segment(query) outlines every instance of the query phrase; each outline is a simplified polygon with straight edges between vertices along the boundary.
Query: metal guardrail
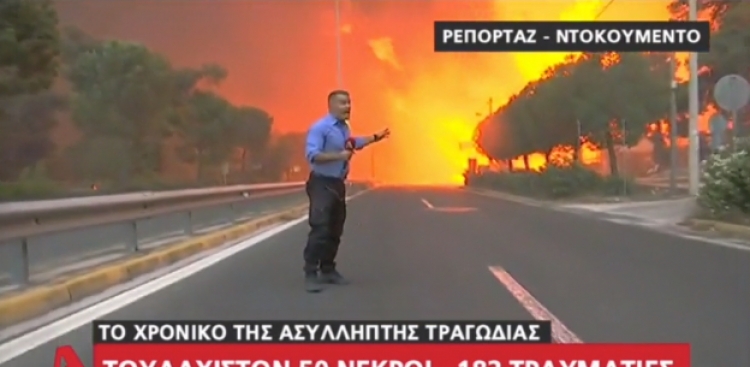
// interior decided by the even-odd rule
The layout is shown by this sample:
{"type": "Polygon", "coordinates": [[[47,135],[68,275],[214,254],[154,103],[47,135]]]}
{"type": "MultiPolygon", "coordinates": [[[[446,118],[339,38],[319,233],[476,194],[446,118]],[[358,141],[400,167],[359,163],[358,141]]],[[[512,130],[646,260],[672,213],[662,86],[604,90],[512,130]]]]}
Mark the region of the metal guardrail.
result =
{"type": "MultiPolygon", "coordinates": [[[[63,274],[93,266],[140,251],[147,251],[174,241],[261,216],[271,211],[278,211],[305,203],[304,182],[230,186],[160,192],[150,192],[0,204],[0,292],[51,279],[63,274]]],[[[356,190],[365,186],[360,183],[352,183],[349,188],[356,190]]]]}

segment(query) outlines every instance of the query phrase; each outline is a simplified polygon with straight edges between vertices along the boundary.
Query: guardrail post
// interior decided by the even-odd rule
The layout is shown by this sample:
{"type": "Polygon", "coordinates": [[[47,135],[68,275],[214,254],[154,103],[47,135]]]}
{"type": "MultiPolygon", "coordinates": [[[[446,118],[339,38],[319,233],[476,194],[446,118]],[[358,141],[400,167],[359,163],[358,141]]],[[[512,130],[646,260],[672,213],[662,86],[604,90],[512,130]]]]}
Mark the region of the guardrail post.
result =
{"type": "Polygon", "coordinates": [[[30,263],[29,259],[27,238],[23,237],[17,247],[18,251],[17,252],[19,256],[19,261],[15,261],[12,269],[11,270],[11,276],[13,279],[15,284],[24,285],[28,284],[30,277],[30,263]]]}
{"type": "Polygon", "coordinates": [[[186,220],[185,231],[186,235],[190,236],[194,236],[193,215],[193,211],[189,209],[186,213],[186,220]]]}
{"type": "Polygon", "coordinates": [[[129,229],[130,237],[126,243],[127,249],[130,252],[137,252],[138,250],[138,225],[137,227],[138,222],[137,220],[133,220],[130,224],[129,229]]]}
{"type": "Polygon", "coordinates": [[[231,203],[230,206],[229,210],[230,208],[231,222],[236,223],[240,221],[240,211],[238,207],[235,203],[231,203]]]}

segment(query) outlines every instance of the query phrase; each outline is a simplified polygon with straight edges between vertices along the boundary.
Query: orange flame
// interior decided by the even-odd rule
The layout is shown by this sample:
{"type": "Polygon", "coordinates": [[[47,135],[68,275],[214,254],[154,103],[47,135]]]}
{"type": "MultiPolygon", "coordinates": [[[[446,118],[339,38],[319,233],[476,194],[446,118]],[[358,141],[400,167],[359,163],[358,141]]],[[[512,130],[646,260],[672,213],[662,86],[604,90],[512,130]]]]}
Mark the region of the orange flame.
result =
{"type": "MultiPolygon", "coordinates": [[[[422,55],[420,68],[409,70],[409,74],[400,76],[406,79],[405,86],[388,90],[389,116],[407,118],[409,126],[396,126],[396,133],[411,133],[429,137],[428,141],[419,142],[425,147],[414,149],[408,139],[393,142],[394,151],[409,157],[395,169],[383,180],[395,182],[447,184],[460,182],[469,158],[477,159],[478,165],[488,165],[488,159],[472,148],[468,149],[461,143],[471,141],[476,124],[488,113],[482,112],[490,99],[495,102],[491,109],[499,107],[513,94],[530,81],[538,79],[548,67],[564,61],[570,53],[512,53],[506,54],[422,55]]],[[[581,0],[565,2],[550,0],[526,1],[498,1],[487,4],[480,2],[453,4],[465,7],[476,7],[475,19],[514,20],[594,20],[608,1],[602,0],[581,0]]],[[[655,0],[646,2],[613,2],[598,20],[668,20],[667,0],[655,0]]],[[[380,38],[371,40],[370,45],[377,58],[392,68],[397,68],[398,38],[392,43],[380,38]]],[[[583,143],[579,159],[585,164],[600,161],[602,153],[591,144],[583,143]]],[[[533,154],[527,157],[530,169],[541,169],[546,163],[545,154],[533,154]]],[[[570,148],[560,147],[551,155],[571,157],[570,148]]],[[[524,167],[524,157],[518,157],[512,164],[518,168],[524,167]]],[[[451,4],[441,2],[438,6],[447,11],[451,4]]]]}

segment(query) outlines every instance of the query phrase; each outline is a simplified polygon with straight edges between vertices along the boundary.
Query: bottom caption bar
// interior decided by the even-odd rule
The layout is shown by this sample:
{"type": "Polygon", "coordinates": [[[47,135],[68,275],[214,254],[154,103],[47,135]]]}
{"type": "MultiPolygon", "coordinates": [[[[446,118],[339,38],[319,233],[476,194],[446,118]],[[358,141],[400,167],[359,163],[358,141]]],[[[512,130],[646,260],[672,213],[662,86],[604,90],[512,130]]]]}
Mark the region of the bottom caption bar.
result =
{"type": "Polygon", "coordinates": [[[118,367],[690,367],[689,347],[685,345],[662,344],[658,345],[549,344],[543,345],[452,344],[448,345],[424,344],[305,344],[207,345],[145,345],[108,344],[94,346],[95,366],[118,367]]]}
{"type": "MultiPolygon", "coordinates": [[[[360,322],[278,321],[200,322],[194,321],[176,322],[98,321],[93,324],[93,358],[95,367],[690,367],[690,348],[688,344],[567,344],[553,343],[550,322],[539,321],[383,322],[360,322]]],[[[55,357],[55,367],[84,367],[74,349],[62,346],[55,357]]]]}

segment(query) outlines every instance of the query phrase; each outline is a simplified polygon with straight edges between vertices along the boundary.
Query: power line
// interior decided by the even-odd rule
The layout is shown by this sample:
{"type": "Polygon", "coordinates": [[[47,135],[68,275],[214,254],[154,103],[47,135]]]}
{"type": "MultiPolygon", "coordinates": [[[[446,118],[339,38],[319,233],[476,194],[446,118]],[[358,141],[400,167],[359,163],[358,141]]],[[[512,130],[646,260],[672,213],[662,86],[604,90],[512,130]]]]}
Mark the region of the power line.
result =
{"type": "Polygon", "coordinates": [[[594,20],[598,20],[605,11],[612,5],[615,0],[609,0],[602,8],[599,12],[594,19],[594,20]]]}

